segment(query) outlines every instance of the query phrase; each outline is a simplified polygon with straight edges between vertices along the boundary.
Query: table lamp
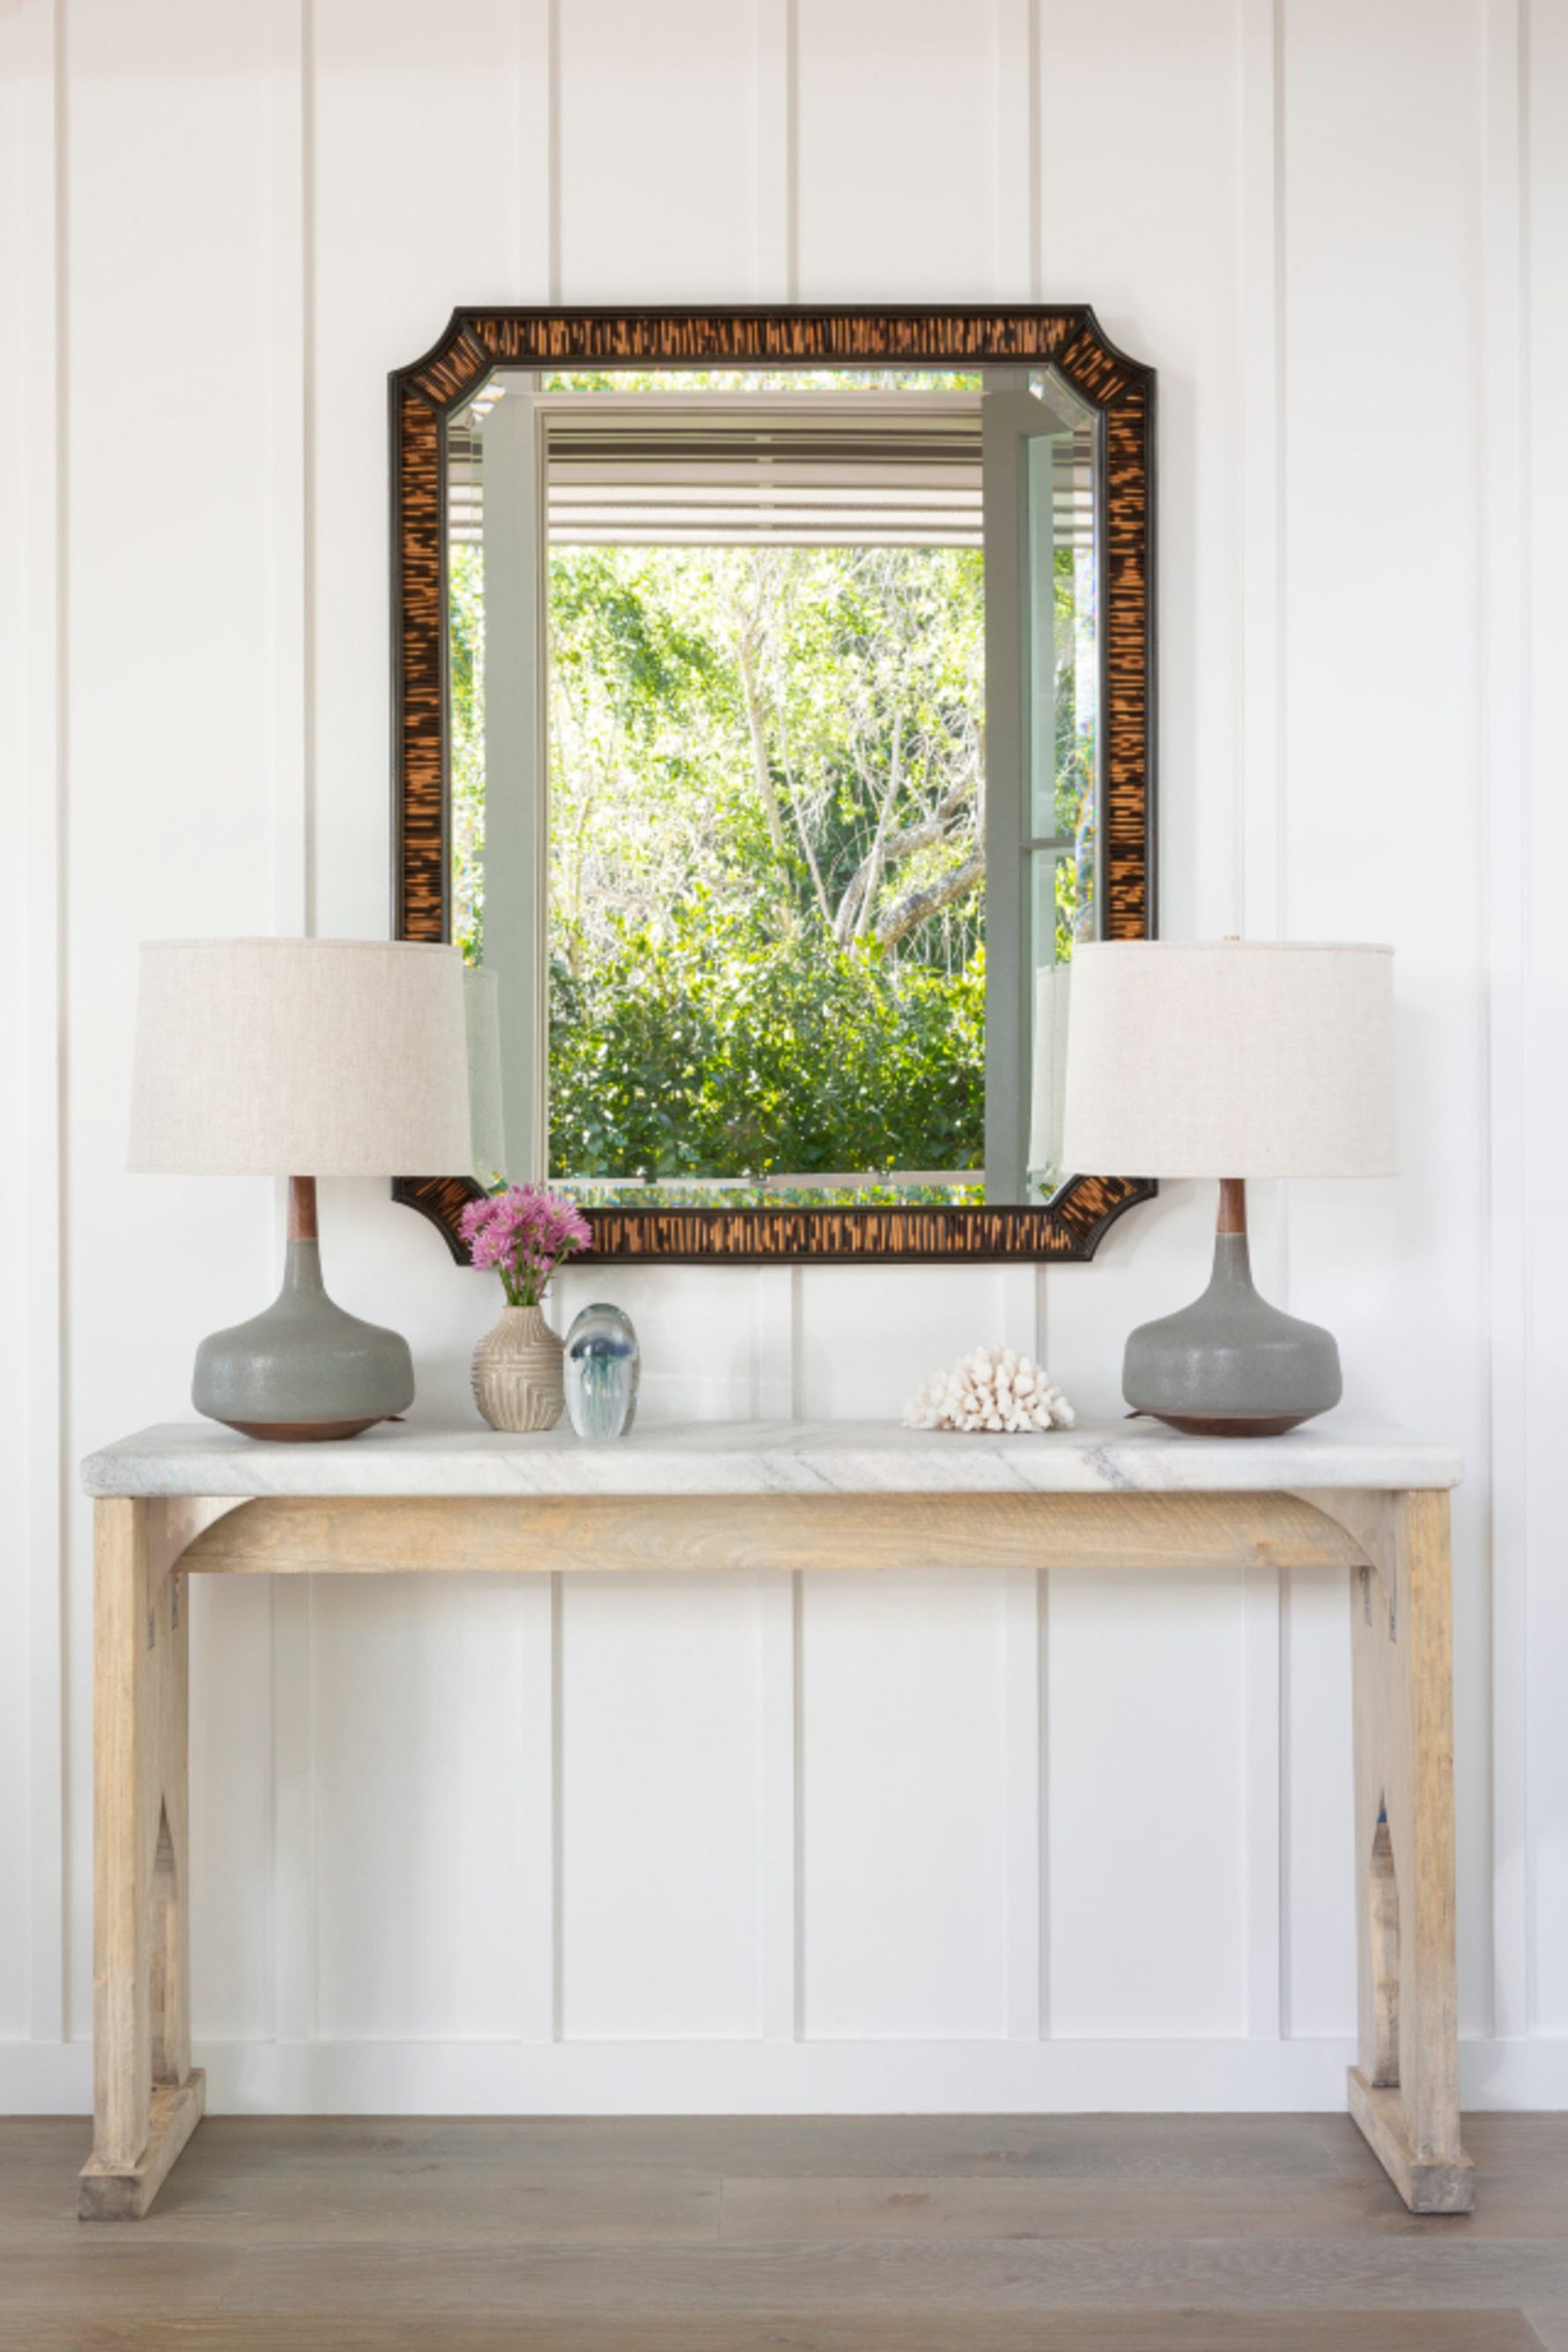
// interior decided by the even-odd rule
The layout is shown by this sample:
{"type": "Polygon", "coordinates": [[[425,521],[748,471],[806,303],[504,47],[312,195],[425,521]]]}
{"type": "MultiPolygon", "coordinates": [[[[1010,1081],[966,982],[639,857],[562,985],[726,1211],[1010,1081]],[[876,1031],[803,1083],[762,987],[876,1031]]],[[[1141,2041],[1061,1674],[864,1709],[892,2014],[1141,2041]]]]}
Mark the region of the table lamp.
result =
{"type": "Polygon", "coordinates": [[[129,1163],[133,1173],[286,1174],[290,1180],[286,1272],[279,1299],[253,1320],[204,1339],[196,1353],[192,1399],[197,1410],[253,1437],[289,1440],[345,1438],[405,1410],[414,1399],[413,1362],[405,1339],[339,1308],[323,1290],[317,1231],[316,1180],[319,1176],[463,1173],[471,1163],[462,959],[456,947],[369,941],[253,939],[160,941],[142,946],[129,1163]]]}
{"type": "Polygon", "coordinates": [[[1246,1179],[1298,1176],[1379,1176],[1395,1173],[1392,1059],[1392,950],[1383,946],[1226,941],[1083,944],[1073,954],[1062,1160],[1073,1172],[1221,1180],[1214,1269],[1207,1290],[1184,1310],[1137,1328],[1128,1339],[1122,1385],[1128,1405],[1184,1431],[1221,1435],[1275,1435],[1338,1403],[1342,1390],[1337,1346],[1330,1332],[1269,1307],[1252,1286],[1247,1233],[1246,1179]]]}

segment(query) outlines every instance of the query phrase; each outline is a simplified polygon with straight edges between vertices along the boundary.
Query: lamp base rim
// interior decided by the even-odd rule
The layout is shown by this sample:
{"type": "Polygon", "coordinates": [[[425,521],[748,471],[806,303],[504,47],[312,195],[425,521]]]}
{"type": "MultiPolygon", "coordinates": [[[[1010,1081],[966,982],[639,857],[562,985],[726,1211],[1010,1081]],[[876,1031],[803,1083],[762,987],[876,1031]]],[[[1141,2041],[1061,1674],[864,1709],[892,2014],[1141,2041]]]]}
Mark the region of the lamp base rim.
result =
{"type": "Polygon", "coordinates": [[[223,1424],[251,1439],[267,1442],[286,1443],[345,1440],[356,1436],[383,1420],[400,1417],[387,1414],[373,1414],[365,1417],[318,1422],[283,1422],[242,1421],[215,1415],[223,1424]]]}
{"type": "Polygon", "coordinates": [[[1149,1407],[1136,1409],[1130,1418],[1150,1417],[1186,1435],[1229,1438],[1267,1438],[1281,1436],[1331,1407],[1323,1406],[1293,1412],[1250,1416],[1220,1413],[1211,1414],[1179,1413],[1149,1407]]]}

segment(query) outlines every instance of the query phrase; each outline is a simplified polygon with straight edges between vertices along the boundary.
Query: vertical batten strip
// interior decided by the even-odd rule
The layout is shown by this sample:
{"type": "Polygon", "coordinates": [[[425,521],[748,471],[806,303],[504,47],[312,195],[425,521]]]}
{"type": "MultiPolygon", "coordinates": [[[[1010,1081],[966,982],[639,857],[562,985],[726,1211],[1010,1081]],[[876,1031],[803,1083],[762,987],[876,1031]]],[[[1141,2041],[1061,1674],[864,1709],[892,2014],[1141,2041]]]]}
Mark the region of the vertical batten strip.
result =
{"type": "Polygon", "coordinates": [[[1039,2039],[1047,2025],[1043,1882],[1042,1666],[1043,1663],[1042,1572],[1026,1570],[1005,1571],[1003,1580],[1003,1730],[1005,1797],[1005,2032],[1010,2040],[1039,2039]]]}
{"type": "Polygon", "coordinates": [[[309,550],[310,352],[309,76],[310,0],[273,0],[271,215],[271,569],[270,711],[275,923],[279,933],[302,934],[311,929],[309,665],[311,614],[309,550]]]}
{"type": "MultiPolygon", "coordinates": [[[[312,399],[312,89],[311,0],[273,0],[271,190],[271,564],[270,727],[273,808],[273,919],[278,934],[306,935],[313,929],[310,671],[311,593],[310,417],[312,399]]],[[[318,1946],[311,1579],[273,1579],[270,1599],[273,1748],[273,1950],[275,2035],[279,2042],[310,2042],[317,2028],[318,1946]]],[[[285,1237],[285,1186],[278,1185],[268,1253],[269,1273],[281,1262],[285,1237]]]]}
{"type": "MultiPolygon", "coordinates": [[[[1047,1846],[1048,1748],[1045,1668],[1050,1590],[1048,1573],[1007,1578],[1004,1601],[1004,1768],[1006,1787],[1005,2030],[1010,2039],[1037,2040],[1049,2032],[1049,1859],[1047,1846]]],[[[999,299],[1016,292],[1030,303],[1042,299],[1042,241],[1038,0],[996,0],[994,38],[995,136],[994,288],[999,299]]],[[[1043,1265],[1031,1261],[998,1268],[1003,1342],[1041,1361],[1047,1360],[1047,1277],[1043,1265]]]]}
{"type": "Polygon", "coordinates": [[[550,1621],[548,1652],[550,1698],[548,1717],[550,1744],[549,1797],[550,1808],[549,1877],[551,1933],[549,1979],[550,2000],[550,2038],[558,2043],[565,2039],[564,1781],[563,1766],[564,1740],[563,1577],[558,1570],[550,1576],[550,1621]]]}
{"type": "Polygon", "coordinates": [[[1038,145],[1037,0],[994,0],[994,292],[997,300],[1040,300],[1040,161],[1038,145]]]}
{"type": "MultiPolygon", "coordinates": [[[[1005,1839],[1005,2031],[1011,2039],[1036,2039],[1045,2031],[1047,1822],[1044,1801],[1046,1751],[1043,1666],[1050,1584],[1047,1571],[1006,1576],[1004,1582],[1004,1773],[1007,1791],[1005,1839]]],[[[997,1266],[998,1318],[1003,1344],[1037,1360],[1043,1359],[1043,1269],[1031,1261],[997,1266]]]]}
{"type": "Polygon", "coordinates": [[[1531,861],[1527,725],[1529,602],[1527,585],[1524,123],[1526,47],[1523,0],[1485,0],[1482,27],[1482,425],[1479,446],[1482,568],[1480,842],[1489,984],[1486,1048],[1489,1130],[1484,1183],[1488,1203],[1487,1318],[1489,1331],[1489,1531],[1492,1658],[1492,2033],[1502,2039],[1533,2032],[1531,1896],[1527,1870],[1529,1459],[1527,1363],[1530,1324],[1526,1191],[1530,1160],[1525,1007],[1530,973],[1529,875],[1531,861]]]}
{"type": "Polygon", "coordinates": [[[65,1917],[64,1549],[68,1533],[63,1454],[64,1325],[67,1272],[63,1252],[64,807],[67,786],[68,341],[68,126],[65,8],[62,1],[24,11],[5,31],[19,92],[21,200],[16,258],[22,303],[16,418],[21,437],[23,614],[20,798],[16,812],[21,851],[23,1131],[16,1163],[26,1241],[22,1272],[17,1393],[21,1402],[22,1538],[26,1546],[29,2032],[36,2042],[58,2043],[67,2036],[65,1917]]]}
{"type": "MultiPolygon", "coordinates": [[[[1005,1795],[1004,1882],[1004,2032],[1012,2040],[1037,2040],[1045,2029],[1044,1723],[1040,1671],[1048,1579],[1024,1571],[1003,1578],[1003,1767],[1005,1795]]],[[[993,25],[994,141],[993,286],[997,299],[1039,299],[1039,253],[1036,0],[994,0],[993,25]]],[[[997,1311],[1003,1344],[1037,1359],[1041,1351],[1041,1268],[1025,1260],[997,1266],[997,1311]]]]}
{"type": "Polygon", "coordinates": [[[1040,1315],[1040,1267],[1033,1260],[1001,1264],[995,1269],[998,1290],[997,1306],[1002,1344],[1038,1360],[1041,1349],[1040,1315]]]}
{"type": "Polygon", "coordinates": [[[517,300],[552,303],[559,293],[558,184],[559,116],[555,0],[518,0],[518,257],[517,300]]]}
{"type": "Polygon", "coordinates": [[[1244,0],[1241,21],[1239,240],[1243,444],[1241,788],[1237,808],[1237,896],[1247,937],[1285,937],[1287,916],[1284,853],[1284,493],[1283,59],[1279,0],[1244,0]]]}
{"type": "MultiPolygon", "coordinates": [[[[521,1673],[518,1696],[523,1755],[522,1853],[521,1859],[521,2038],[532,2042],[559,2042],[563,2023],[562,1703],[563,1587],[559,1575],[539,1584],[523,1578],[515,1597],[521,1622],[521,1673]]],[[[547,304],[560,299],[559,131],[559,25],[556,0],[517,0],[516,299],[547,304]]]]}
{"type": "Polygon", "coordinates": [[[757,1578],[759,1678],[760,1682],[758,1850],[759,2024],[763,2039],[772,2042],[792,2042],[797,2038],[800,2011],[799,1951],[799,1774],[798,1770],[800,1576],[794,1572],[757,1578]]]}
{"type": "Polygon", "coordinates": [[[318,2003],[318,1944],[312,1612],[313,1578],[300,1576],[272,1579],[272,1652],[274,1753],[273,1855],[274,2034],[279,2043],[311,2042],[316,2035],[318,2003]]]}
{"type": "Polygon", "coordinates": [[[553,304],[562,300],[563,234],[563,207],[561,56],[560,0],[548,0],[548,47],[547,68],[549,225],[548,269],[548,299],[553,304]]]}
{"type": "Polygon", "coordinates": [[[1242,1741],[1246,1797],[1245,1914],[1247,2032],[1251,2039],[1275,2040],[1288,2028],[1283,1921],[1285,1895],[1285,1853],[1282,1760],[1285,1733],[1284,1682],[1288,1652],[1288,1621],[1279,1570],[1262,1569],[1246,1571],[1242,1596],[1245,1711],[1242,1741]]]}
{"type": "Polygon", "coordinates": [[[558,2037],[558,1913],[556,1790],[558,1750],[558,1682],[555,1661],[560,1578],[518,1578],[513,1596],[521,1623],[519,1709],[521,1786],[520,1850],[514,1861],[518,1872],[521,1958],[524,1982],[519,2007],[519,2037],[527,2042],[549,2042],[558,2037]]]}
{"type": "Polygon", "coordinates": [[[796,174],[796,34],[795,0],[755,0],[755,84],[753,205],[753,292],[759,302],[794,302],[798,293],[796,174]]]}
{"type": "Polygon", "coordinates": [[[792,1266],[763,1266],[752,1272],[754,1323],[753,1342],[753,1413],[763,1420],[788,1420],[799,1417],[799,1360],[800,1270],[792,1266]]]}
{"type": "MultiPolygon", "coordinates": [[[[800,2033],[804,1995],[802,1970],[800,1696],[802,1585],[798,1572],[759,1580],[759,2005],[761,2034],[769,2042],[794,2042],[800,2033]]],[[[797,297],[795,0],[755,0],[753,208],[753,296],[760,301],[789,302],[797,297]]],[[[755,1271],[755,1412],[765,1419],[794,1419],[799,1412],[801,1273],[793,1265],[755,1271]]]]}
{"type": "MultiPolygon", "coordinates": [[[[1240,771],[1236,799],[1234,895],[1244,936],[1263,939],[1285,936],[1283,700],[1283,370],[1282,0],[1244,0],[1240,19],[1238,236],[1242,454],[1240,771]]],[[[1247,1573],[1242,1603],[1245,1674],[1247,2031],[1253,2039],[1275,2039],[1286,2024],[1284,1913],[1288,1890],[1284,1795],[1289,1729],[1285,1695],[1289,1601],[1276,1570],[1247,1573]]],[[[1267,1202],[1255,1245],[1266,1287],[1278,1297],[1287,1290],[1288,1253],[1284,1202],[1267,1202]]]]}

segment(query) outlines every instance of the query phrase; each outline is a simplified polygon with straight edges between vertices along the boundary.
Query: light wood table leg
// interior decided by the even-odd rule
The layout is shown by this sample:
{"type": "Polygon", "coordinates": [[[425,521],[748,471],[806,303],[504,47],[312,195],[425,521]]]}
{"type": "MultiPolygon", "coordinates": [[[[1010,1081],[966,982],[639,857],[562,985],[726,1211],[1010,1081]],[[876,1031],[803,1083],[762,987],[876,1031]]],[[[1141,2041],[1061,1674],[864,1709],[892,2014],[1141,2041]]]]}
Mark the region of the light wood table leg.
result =
{"type": "Polygon", "coordinates": [[[167,1570],[159,1504],[110,1498],[96,1505],[94,1675],[94,1960],[95,2130],[93,2152],[80,2177],[79,2211],[83,2219],[141,2218],[203,2113],[204,2076],[190,2064],[188,1926],[188,1636],[185,1577],[167,1570]]]}
{"type": "Polygon", "coordinates": [[[1412,2211],[1465,2213],[1474,2207],[1473,2172],[1460,2140],[1456,1939],[1449,1504],[1446,1491],[1321,1497],[1361,1542],[1373,1567],[1352,1570],[1355,1840],[1358,1879],[1359,2063],[1349,2075],[1350,2111],[1412,2211]]]}

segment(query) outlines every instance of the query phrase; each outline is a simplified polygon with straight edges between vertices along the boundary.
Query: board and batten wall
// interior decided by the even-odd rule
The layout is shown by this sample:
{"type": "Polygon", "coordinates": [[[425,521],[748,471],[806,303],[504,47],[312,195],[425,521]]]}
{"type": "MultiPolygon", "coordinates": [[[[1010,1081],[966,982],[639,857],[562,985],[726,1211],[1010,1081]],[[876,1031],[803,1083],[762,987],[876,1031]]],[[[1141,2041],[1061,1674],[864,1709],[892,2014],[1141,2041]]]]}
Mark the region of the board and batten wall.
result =
{"type": "MultiPolygon", "coordinates": [[[[388,898],[385,373],[428,345],[455,302],[1089,299],[1112,337],[1160,369],[1161,919],[1166,933],[1390,939],[1399,952],[1404,1176],[1258,1197],[1260,1265],[1276,1295],[1341,1333],[1350,1404],[1459,1444],[1470,1468],[1457,1504],[1457,1736],[1466,2095],[1474,2103],[1568,2105],[1568,1585],[1555,1486],[1564,1425],[1568,1223],[1558,1212],[1568,925],[1550,911],[1568,862],[1562,547],[1568,526],[1568,0],[5,0],[0,107],[0,724],[8,817],[1,871],[0,1486],[5,1517],[0,1724],[0,2105],[82,2108],[89,2086],[89,1528],[73,1463],[125,1429],[184,1414],[193,1342],[269,1295],[282,1232],[275,1188],[122,1173],[137,941],[194,931],[382,935],[388,898]]],[[[1353,2019],[1346,1596],[1333,1576],[870,1576],[803,1579],[231,1581],[194,1596],[196,2034],[218,2105],[468,2110],[1337,2105],[1353,2019]]],[[[895,1415],[913,1381],[981,1339],[1037,1349],[1086,1412],[1113,1413],[1124,1330],[1196,1286],[1212,1208],[1201,1187],[1176,1185],[1120,1223],[1089,1267],[647,1270],[567,1278],[561,1308],[608,1291],[642,1329],[648,1416],[895,1415]]],[[[322,1213],[335,1293],[414,1338],[424,1412],[463,1408],[466,1360],[496,1300],[376,1184],[327,1184],[322,1213]]]]}

